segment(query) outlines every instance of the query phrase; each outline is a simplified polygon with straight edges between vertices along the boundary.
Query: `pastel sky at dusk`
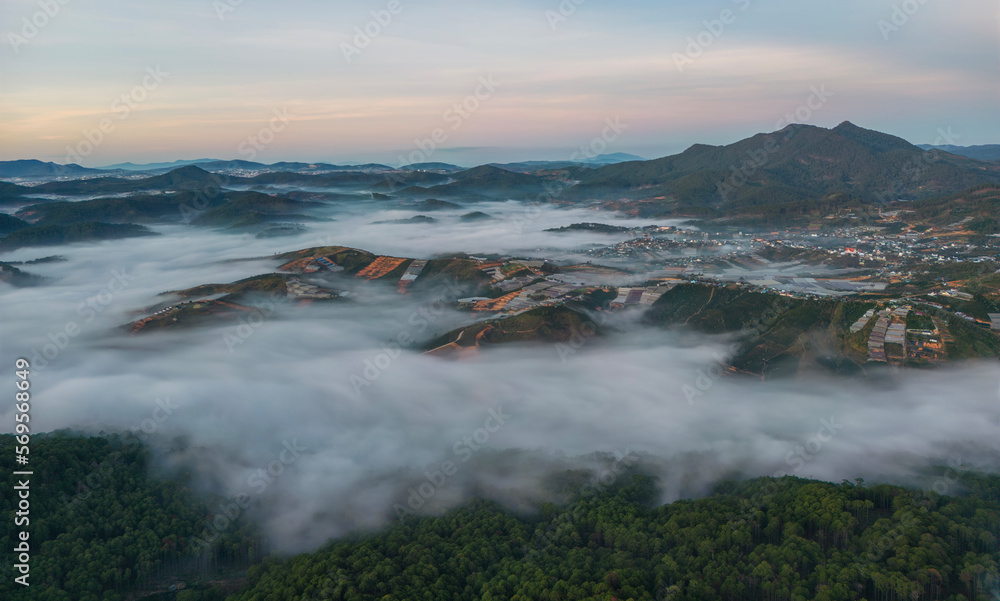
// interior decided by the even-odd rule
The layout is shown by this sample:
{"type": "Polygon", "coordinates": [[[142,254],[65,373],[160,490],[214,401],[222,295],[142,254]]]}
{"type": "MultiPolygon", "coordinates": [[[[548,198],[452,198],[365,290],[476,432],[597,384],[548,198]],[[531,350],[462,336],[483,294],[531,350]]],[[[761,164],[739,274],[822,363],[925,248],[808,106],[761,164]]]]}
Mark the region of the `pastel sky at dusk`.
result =
{"type": "Polygon", "coordinates": [[[34,158],[66,163],[69,148],[87,150],[87,133],[111,123],[93,149],[72,160],[86,166],[201,158],[399,163],[439,127],[445,137],[426,158],[469,165],[495,160],[566,159],[616,119],[627,127],[606,149],[652,158],[680,151],[694,143],[723,144],[767,130],[804,105],[817,88],[830,95],[818,108],[800,112],[808,123],[829,127],[846,120],[920,143],[935,143],[940,130],[954,132],[960,145],[1000,143],[1000,5],[994,0],[849,0],[581,1],[559,0],[471,1],[399,0],[397,13],[384,25],[369,25],[391,0],[338,1],[196,0],[68,0],[46,19],[37,0],[5,0],[0,6],[0,113],[0,159],[34,158]],[[290,115],[271,141],[250,157],[246,141],[268,127],[277,111],[290,115]],[[343,44],[355,44],[357,27],[380,33],[347,60],[343,44]],[[482,97],[461,114],[453,108],[478,89],[482,97]],[[481,85],[482,78],[498,82],[492,94],[481,85]],[[677,65],[690,49],[696,58],[677,65]],[[147,73],[164,72],[159,83],[147,73]],[[35,17],[37,31],[24,24],[35,17]]]}

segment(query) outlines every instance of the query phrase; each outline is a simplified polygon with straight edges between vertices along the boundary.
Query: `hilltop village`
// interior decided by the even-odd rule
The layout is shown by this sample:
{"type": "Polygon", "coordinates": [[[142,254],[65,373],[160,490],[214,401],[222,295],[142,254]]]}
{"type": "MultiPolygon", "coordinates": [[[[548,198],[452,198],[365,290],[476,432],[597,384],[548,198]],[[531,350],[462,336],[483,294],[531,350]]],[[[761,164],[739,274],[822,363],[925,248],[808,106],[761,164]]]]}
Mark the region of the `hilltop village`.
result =
{"type": "MultiPolygon", "coordinates": [[[[550,261],[543,258],[462,255],[423,259],[379,255],[348,247],[320,247],[276,255],[274,272],[228,284],[210,284],[166,294],[173,300],[142,310],[127,328],[132,335],[168,327],[233,322],[276,307],[278,301],[304,307],[316,302],[350,302],[368,286],[419,301],[430,295],[446,300],[453,310],[467,315],[469,325],[428,342],[426,350],[437,355],[459,355],[501,342],[559,342],[571,339],[591,314],[639,311],[650,325],[736,332],[764,323],[771,329],[755,345],[749,340],[747,352],[760,354],[761,365],[732,371],[766,371],[786,354],[801,355],[804,336],[822,329],[854,364],[928,365],[956,358],[1000,355],[1000,307],[992,283],[998,278],[997,247],[969,243],[962,222],[920,232],[890,227],[784,231],[748,236],[738,231],[703,231],[661,227],[636,228],[623,232],[630,239],[595,249],[582,249],[583,262],[550,261]],[[811,311],[809,320],[793,321],[792,316],[811,311]],[[778,331],[787,339],[775,347],[778,331]],[[716,313],[731,312],[724,320],[716,313]]],[[[890,226],[898,215],[884,217],[890,226]]]]}

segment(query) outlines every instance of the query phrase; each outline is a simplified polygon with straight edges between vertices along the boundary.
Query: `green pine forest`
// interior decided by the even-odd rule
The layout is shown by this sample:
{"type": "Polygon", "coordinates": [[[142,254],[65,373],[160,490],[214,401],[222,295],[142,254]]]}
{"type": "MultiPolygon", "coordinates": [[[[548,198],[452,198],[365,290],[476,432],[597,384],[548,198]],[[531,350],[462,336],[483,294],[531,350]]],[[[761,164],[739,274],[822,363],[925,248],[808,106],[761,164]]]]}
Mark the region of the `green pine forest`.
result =
{"type": "MultiPolygon", "coordinates": [[[[0,594],[2,600],[119,601],[134,599],[193,601],[391,600],[432,601],[465,600],[767,600],[909,600],[996,601],[1000,584],[1000,476],[963,472],[948,480],[943,466],[931,491],[857,481],[831,483],[788,477],[721,482],[707,497],[661,504],[656,478],[634,470],[605,485],[589,486],[596,474],[579,470],[554,474],[547,483],[564,504],[544,504],[531,513],[516,513],[488,500],[473,499],[441,516],[404,516],[375,533],[356,534],[332,542],[314,552],[291,557],[267,556],[262,537],[249,515],[238,518],[216,536],[205,537],[220,500],[193,491],[182,474],[159,472],[148,449],[134,437],[114,435],[91,437],[56,432],[32,438],[32,587],[14,585],[9,550],[14,546],[13,499],[6,492],[1,499],[0,545],[5,549],[0,594]],[[185,590],[169,591],[169,583],[184,580],[185,590]]],[[[0,462],[10,475],[13,436],[0,436],[0,462]]],[[[6,477],[5,492],[13,488],[13,475],[6,477]]]]}
{"type": "Polygon", "coordinates": [[[26,600],[53,601],[121,601],[150,590],[168,587],[173,575],[199,578],[245,568],[262,558],[262,542],[253,522],[240,518],[220,530],[210,527],[209,518],[223,500],[196,493],[185,486],[183,473],[169,479],[154,477],[150,450],[132,434],[85,437],[63,432],[32,436],[30,447],[30,518],[31,584],[28,588],[14,582],[13,553],[21,527],[14,524],[17,499],[12,493],[19,477],[11,472],[24,469],[13,464],[15,441],[14,435],[0,435],[0,465],[3,469],[3,494],[0,498],[0,544],[3,567],[0,582],[0,597],[3,601],[26,600]]]}

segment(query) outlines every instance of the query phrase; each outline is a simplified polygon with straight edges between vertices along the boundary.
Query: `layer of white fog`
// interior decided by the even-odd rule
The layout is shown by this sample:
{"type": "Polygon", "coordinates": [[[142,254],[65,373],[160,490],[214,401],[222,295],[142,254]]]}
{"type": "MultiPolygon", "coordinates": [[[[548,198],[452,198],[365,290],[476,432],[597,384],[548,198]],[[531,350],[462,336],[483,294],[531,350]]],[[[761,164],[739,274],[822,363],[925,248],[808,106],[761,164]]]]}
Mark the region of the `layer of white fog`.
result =
{"type": "MultiPolygon", "coordinates": [[[[997,470],[1000,370],[995,363],[975,362],[932,371],[889,374],[878,383],[821,378],[769,382],[713,376],[727,339],[683,337],[623,320],[620,334],[587,341],[572,353],[554,347],[500,348],[459,363],[421,356],[416,347],[384,349],[404,331],[420,341],[448,331],[464,318],[423,299],[371,288],[363,301],[304,307],[281,306],[234,346],[224,341],[233,326],[129,336],[114,328],[135,318],[128,311],[155,303],[157,293],[208,283],[223,283],[274,270],[274,261],[226,261],[321,245],[345,245],[397,256],[424,258],[443,252],[532,254],[541,257],[624,238],[585,234],[558,236],[541,230],[583,221],[612,222],[613,216],[586,210],[527,211],[522,205],[491,203],[474,206],[499,219],[467,224],[443,214],[431,225],[369,225],[374,221],[410,216],[412,212],[346,212],[300,236],[266,240],[175,226],[154,228],[163,236],[67,247],[23,249],[0,257],[6,261],[60,254],[68,261],[24,266],[29,272],[52,278],[45,286],[18,289],[0,283],[0,372],[9,382],[16,357],[33,358],[31,424],[36,432],[67,428],[91,432],[135,429],[158,451],[159,467],[193,467],[199,486],[230,498],[247,495],[277,549],[304,550],[351,529],[377,527],[395,518],[400,507],[439,512],[476,493],[519,507],[547,496],[549,475],[572,467],[591,466],[606,476],[616,455],[661,477],[663,501],[704,494],[721,478],[782,474],[836,481],[860,477],[933,488],[946,464],[997,470]]],[[[0,412],[4,432],[14,423],[9,403],[0,412]]]]}

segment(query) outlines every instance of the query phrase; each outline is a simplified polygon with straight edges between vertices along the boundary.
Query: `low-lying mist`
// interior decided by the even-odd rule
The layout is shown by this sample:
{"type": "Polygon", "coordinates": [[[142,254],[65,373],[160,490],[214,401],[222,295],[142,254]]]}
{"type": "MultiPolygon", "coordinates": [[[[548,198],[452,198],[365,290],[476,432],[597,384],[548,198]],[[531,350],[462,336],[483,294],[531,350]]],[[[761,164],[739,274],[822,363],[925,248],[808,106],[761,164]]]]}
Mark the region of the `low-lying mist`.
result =
{"type": "MultiPolygon", "coordinates": [[[[499,347],[457,362],[420,355],[418,343],[449,331],[468,317],[434,302],[436,296],[402,297],[393,290],[370,287],[356,300],[303,307],[283,304],[241,330],[234,324],[133,336],[111,329],[132,319],[128,310],[152,304],[159,292],[207,283],[225,283],[274,269],[271,261],[221,262],[318,245],[309,239],[255,240],[179,227],[161,228],[162,237],[51,249],[21,249],[5,261],[62,253],[68,261],[30,266],[29,270],[55,279],[43,287],[0,290],[2,373],[11,373],[14,360],[53,345],[59,352],[32,366],[32,424],[36,432],[67,428],[88,431],[133,431],[155,449],[158,469],[191,471],[198,487],[232,498],[248,497],[276,549],[304,551],[346,531],[381,527],[401,513],[442,511],[477,493],[521,509],[552,494],[546,482],[565,469],[591,468],[597,477],[625,464],[659,475],[663,501],[704,494],[722,478],[783,474],[837,481],[859,477],[934,487],[927,467],[948,464],[996,471],[1000,463],[999,367],[993,362],[973,362],[935,370],[888,373],[876,383],[819,377],[769,382],[720,375],[719,360],[727,351],[730,339],[684,336],[641,326],[637,319],[621,318],[610,336],[580,338],[574,345],[499,347]],[[77,335],[64,335],[68,323],[76,324],[77,335]]],[[[415,258],[446,250],[505,251],[552,238],[539,230],[584,218],[533,221],[533,234],[493,241],[483,229],[446,237],[407,237],[390,225],[382,234],[343,231],[348,221],[331,223],[331,242],[415,258]]],[[[0,418],[12,425],[11,406],[3,407],[0,418]]]]}

